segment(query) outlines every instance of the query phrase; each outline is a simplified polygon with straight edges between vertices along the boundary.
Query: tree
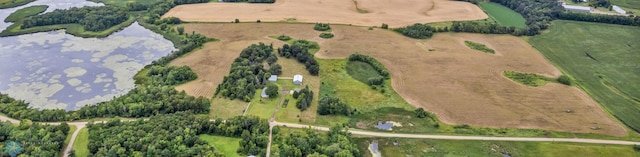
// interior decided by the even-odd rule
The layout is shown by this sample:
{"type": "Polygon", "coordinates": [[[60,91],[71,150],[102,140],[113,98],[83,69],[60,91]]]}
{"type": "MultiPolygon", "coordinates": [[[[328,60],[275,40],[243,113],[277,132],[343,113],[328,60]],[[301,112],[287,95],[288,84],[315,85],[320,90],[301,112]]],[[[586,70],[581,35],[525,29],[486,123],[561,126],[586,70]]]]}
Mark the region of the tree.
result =
{"type": "Polygon", "coordinates": [[[388,29],[388,24],[384,23],[381,25],[382,30],[383,29],[388,29]]]}
{"type": "Polygon", "coordinates": [[[184,27],[182,26],[180,26],[176,28],[179,35],[183,35],[184,31],[184,27]]]}
{"type": "Polygon", "coordinates": [[[234,21],[235,23],[239,23],[240,22],[239,19],[236,18],[234,21]]]}
{"type": "Polygon", "coordinates": [[[572,84],[570,79],[569,77],[565,75],[561,75],[557,80],[559,83],[567,85],[571,86],[570,85],[572,84]]]}
{"type": "Polygon", "coordinates": [[[268,86],[267,84],[266,94],[271,98],[277,97],[279,94],[279,90],[277,85],[273,84],[269,84],[268,86]]]}
{"type": "Polygon", "coordinates": [[[429,113],[426,112],[426,110],[425,112],[423,108],[419,108],[414,111],[415,112],[417,117],[420,118],[424,118],[429,117],[429,113]]]}
{"type": "Polygon", "coordinates": [[[281,65],[280,65],[276,63],[275,63],[271,65],[269,69],[269,72],[274,75],[278,75],[282,74],[282,69],[281,65]]]}

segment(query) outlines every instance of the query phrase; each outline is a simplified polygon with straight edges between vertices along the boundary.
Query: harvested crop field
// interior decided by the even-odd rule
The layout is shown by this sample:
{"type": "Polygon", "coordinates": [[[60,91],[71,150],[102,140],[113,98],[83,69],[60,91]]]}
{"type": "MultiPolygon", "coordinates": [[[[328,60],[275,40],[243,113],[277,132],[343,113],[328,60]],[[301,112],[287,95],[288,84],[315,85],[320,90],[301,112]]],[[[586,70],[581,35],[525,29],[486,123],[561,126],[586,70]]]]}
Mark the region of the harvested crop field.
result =
{"type": "Polygon", "coordinates": [[[540,87],[529,87],[512,81],[502,75],[503,71],[512,71],[541,74],[550,77],[558,77],[561,73],[525,42],[516,37],[505,35],[489,35],[458,33],[441,33],[428,40],[415,40],[390,31],[381,29],[369,30],[365,27],[341,26],[331,26],[335,37],[331,39],[322,39],[316,36],[320,33],[313,30],[311,24],[294,24],[247,23],[243,24],[185,24],[185,32],[195,31],[221,40],[220,42],[208,43],[206,47],[174,61],[173,65],[189,65],[200,76],[199,80],[193,81],[178,87],[184,89],[191,94],[197,91],[205,91],[210,94],[204,96],[212,95],[217,85],[228,72],[230,64],[243,47],[260,41],[280,46],[283,42],[267,37],[271,35],[288,35],[294,38],[308,39],[319,42],[321,48],[315,56],[319,58],[345,58],[352,53],[357,52],[375,57],[392,73],[392,87],[409,103],[435,113],[439,119],[447,123],[490,127],[531,128],[570,132],[593,133],[621,136],[628,134],[620,124],[615,122],[590,98],[578,88],[554,83],[549,83],[540,87]],[[489,54],[470,49],[463,44],[466,40],[484,44],[495,50],[497,54],[489,54]],[[573,112],[567,114],[568,109],[573,112]]]}
{"type": "Polygon", "coordinates": [[[212,3],[181,5],[173,8],[162,17],[177,17],[185,21],[212,22],[230,22],[237,18],[242,22],[254,22],[258,19],[262,21],[288,21],[288,19],[294,19],[299,22],[316,22],[348,24],[366,26],[378,26],[385,22],[391,27],[395,27],[404,26],[416,23],[426,23],[448,21],[460,21],[485,19],[489,17],[479,8],[471,3],[446,0],[412,0],[398,1],[380,0],[354,1],[350,0],[336,1],[306,0],[277,0],[272,4],[228,3],[212,3]],[[360,10],[365,10],[369,13],[359,13],[355,3],[360,10]]]}

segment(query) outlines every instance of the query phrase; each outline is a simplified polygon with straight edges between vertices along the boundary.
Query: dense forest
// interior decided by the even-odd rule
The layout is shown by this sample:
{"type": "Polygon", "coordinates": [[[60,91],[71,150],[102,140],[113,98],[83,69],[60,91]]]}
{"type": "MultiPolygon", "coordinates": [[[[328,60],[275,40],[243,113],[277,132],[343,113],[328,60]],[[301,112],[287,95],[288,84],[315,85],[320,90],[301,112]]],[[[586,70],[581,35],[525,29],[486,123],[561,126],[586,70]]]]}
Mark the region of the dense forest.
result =
{"type": "Polygon", "coordinates": [[[283,45],[283,47],[277,49],[278,53],[281,57],[289,58],[294,57],[298,62],[303,63],[304,63],[306,68],[309,72],[310,74],[314,75],[318,75],[319,71],[319,65],[312,54],[310,53],[310,49],[318,49],[319,47],[315,44],[309,41],[305,40],[297,40],[293,42],[291,46],[287,44],[283,45]]]}
{"type": "Polygon", "coordinates": [[[193,80],[197,79],[197,74],[190,69],[190,67],[186,66],[176,67],[178,66],[153,66],[149,68],[147,75],[149,81],[152,81],[148,84],[161,85],[175,85],[184,83],[193,80]]]}
{"type": "Polygon", "coordinates": [[[273,52],[273,46],[262,43],[257,44],[253,44],[242,50],[239,57],[235,59],[231,66],[231,69],[228,75],[223,78],[223,82],[219,84],[216,90],[216,96],[218,94],[231,99],[240,99],[248,102],[255,95],[256,90],[264,86],[271,74],[263,67],[263,62],[268,58],[276,58],[273,52]]]}
{"type": "Polygon", "coordinates": [[[331,128],[326,134],[321,134],[314,130],[310,129],[306,129],[302,132],[298,131],[288,134],[278,134],[274,136],[272,146],[271,155],[277,157],[355,157],[361,157],[364,153],[360,151],[352,139],[350,133],[348,133],[347,128],[342,126],[336,126],[331,128]]]}
{"type": "Polygon", "coordinates": [[[294,99],[297,99],[296,107],[300,110],[303,111],[307,109],[311,105],[313,97],[313,91],[311,91],[307,85],[304,89],[302,89],[299,91],[294,91],[293,95],[292,95],[294,99]]]}
{"type": "Polygon", "coordinates": [[[102,31],[107,29],[111,27],[122,23],[129,18],[126,10],[117,7],[111,6],[100,6],[96,7],[91,7],[73,8],[66,10],[55,10],[51,12],[40,15],[34,16],[25,20],[24,21],[21,27],[22,29],[34,27],[39,26],[43,26],[61,24],[71,24],[75,23],[80,24],[84,27],[85,30],[92,31],[102,31]]]}
{"type": "Polygon", "coordinates": [[[88,147],[91,154],[95,156],[225,156],[218,152],[206,142],[197,137],[201,134],[207,134],[231,137],[242,137],[239,153],[249,155],[257,155],[266,153],[266,149],[268,141],[268,136],[269,126],[266,120],[255,117],[236,117],[226,120],[219,119],[212,121],[206,118],[199,118],[188,112],[180,112],[178,113],[154,116],[146,120],[141,120],[126,122],[117,120],[112,120],[104,124],[100,123],[88,125],[89,133],[89,143],[88,147]]]}
{"type": "Polygon", "coordinates": [[[350,116],[352,113],[352,111],[348,104],[342,101],[337,97],[329,96],[324,96],[319,100],[318,109],[317,111],[319,115],[341,115],[350,116]]]}
{"type": "MultiPolygon", "coordinates": [[[[5,149],[8,142],[18,142],[22,148],[22,151],[18,154],[21,156],[38,156],[49,157],[60,156],[59,151],[63,149],[65,140],[70,129],[69,125],[66,122],[56,126],[48,125],[44,125],[37,123],[33,123],[24,120],[17,126],[7,122],[0,122],[0,147],[5,149]]],[[[2,157],[7,153],[3,150],[2,157]]]]}

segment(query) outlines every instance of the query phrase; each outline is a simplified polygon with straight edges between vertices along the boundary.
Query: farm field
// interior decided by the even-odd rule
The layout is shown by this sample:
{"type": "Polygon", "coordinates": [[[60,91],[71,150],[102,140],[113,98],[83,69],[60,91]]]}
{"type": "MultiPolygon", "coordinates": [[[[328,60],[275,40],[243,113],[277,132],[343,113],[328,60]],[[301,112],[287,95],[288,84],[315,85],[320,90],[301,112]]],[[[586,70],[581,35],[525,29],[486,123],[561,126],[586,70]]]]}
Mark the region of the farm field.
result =
{"type": "Polygon", "coordinates": [[[228,22],[238,19],[242,22],[254,22],[259,19],[264,22],[285,21],[292,21],[312,23],[319,22],[349,24],[364,26],[379,26],[383,23],[387,23],[391,27],[397,27],[404,26],[416,23],[423,23],[449,21],[460,21],[484,19],[488,17],[481,9],[470,3],[445,0],[430,0],[426,1],[414,0],[389,2],[384,0],[358,1],[329,1],[307,0],[279,0],[272,4],[225,3],[213,3],[182,5],[173,8],[162,17],[177,17],[185,21],[210,22],[228,22]],[[361,13],[364,9],[368,13],[361,13]]]}
{"type": "Polygon", "coordinates": [[[629,8],[634,9],[640,9],[640,0],[611,0],[611,4],[612,3],[621,7],[629,8]]]}
{"type": "Polygon", "coordinates": [[[634,151],[633,146],[615,145],[587,144],[564,143],[542,142],[518,142],[496,141],[478,141],[456,140],[439,140],[391,138],[356,138],[354,139],[365,156],[372,156],[367,148],[372,141],[377,141],[379,150],[383,156],[394,157],[405,157],[406,155],[421,156],[503,156],[508,153],[510,156],[527,157],[543,157],[566,156],[572,156],[591,157],[602,156],[631,157],[640,155],[637,151],[634,151]],[[398,145],[394,147],[393,142],[397,140],[398,145]]]}
{"type": "Polygon", "coordinates": [[[539,74],[549,77],[558,77],[561,73],[524,41],[512,36],[457,33],[438,33],[432,39],[424,41],[411,39],[389,31],[381,30],[369,30],[365,28],[344,26],[333,26],[333,31],[344,35],[322,43],[320,51],[315,56],[319,58],[344,58],[356,51],[377,58],[391,73],[393,89],[410,104],[421,107],[436,114],[439,120],[452,125],[467,124],[474,126],[497,127],[534,128],[569,132],[598,133],[610,135],[623,136],[627,134],[623,127],[611,119],[597,104],[578,88],[554,83],[550,83],[540,87],[529,87],[512,81],[502,75],[503,71],[514,71],[539,74]],[[484,54],[468,48],[463,44],[467,40],[483,44],[496,50],[496,54],[484,54]],[[573,113],[566,113],[566,109],[572,109],[573,113]]]}
{"type": "Polygon", "coordinates": [[[237,151],[239,148],[241,139],[237,138],[219,136],[215,136],[204,134],[203,135],[199,135],[199,138],[205,141],[215,148],[217,152],[219,152],[228,157],[239,157],[242,156],[238,154],[237,151]]]}
{"type": "Polygon", "coordinates": [[[640,69],[640,64],[636,61],[640,60],[640,55],[637,50],[640,46],[639,41],[640,29],[636,27],[579,22],[561,21],[554,21],[549,32],[529,39],[530,43],[551,61],[561,69],[574,78],[576,83],[616,117],[635,130],[640,130],[640,92],[636,89],[640,89],[640,74],[636,72],[640,69]]]}
{"type": "Polygon", "coordinates": [[[497,3],[487,2],[481,2],[483,3],[479,3],[480,8],[486,12],[491,18],[495,19],[498,23],[499,24],[503,26],[512,26],[520,28],[525,28],[526,26],[524,17],[518,13],[508,8],[497,3]]]}
{"type": "MultiPolygon", "coordinates": [[[[321,48],[316,55],[321,66],[320,76],[324,78],[327,70],[341,70],[345,63],[325,62],[325,59],[342,59],[355,52],[371,56],[379,60],[392,74],[391,84],[396,92],[411,105],[424,108],[436,114],[439,120],[452,125],[464,124],[483,127],[506,127],[525,128],[584,133],[595,133],[618,136],[623,136],[628,133],[622,126],[614,121],[586,94],[577,88],[554,83],[549,83],[540,87],[530,87],[514,82],[503,76],[503,71],[515,71],[527,73],[534,73],[549,77],[557,77],[562,74],[525,42],[516,37],[504,35],[489,35],[458,33],[440,33],[430,40],[414,40],[390,31],[378,29],[370,30],[364,27],[332,25],[333,33],[337,35],[331,39],[322,39],[316,36],[320,33],[313,30],[313,24],[241,23],[243,24],[184,24],[186,32],[195,31],[221,40],[220,42],[210,43],[202,49],[174,61],[173,65],[189,65],[204,81],[197,80],[177,87],[184,89],[184,85],[194,84],[190,88],[199,88],[212,93],[219,81],[215,83],[211,80],[221,80],[228,72],[228,67],[239,51],[252,43],[263,42],[279,45],[283,42],[267,36],[286,34],[296,39],[306,39],[319,42],[321,48]],[[471,41],[483,44],[496,50],[496,54],[481,53],[466,47],[463,41],[471,41]],[[568,108],[573,113],[565,113],[568,108]]],[[[360,87],[333,85],[329,88],[348,88],[343,92],[335,92],[351,106],[371,108],[367,102],[374,100],[379,94],[384,101],[385,95],[369,91],[372,96],[357,96],[365,100],[345,99],[351,94],[348,89],[363,91],[362,88],[371,88],[353,78],[335,82],[358,82],[360,87]]],[[[308,113],[300,115],[303,123],[314,123],[316,119],[315,109],[317,105],[315,99],[308,113]]],[[[319,91],[320,81],[317,86],[311,86],[313,91],[319,91]]],[[[336,76],[350,77],[345,71],[336,76]]],[[[244,108],[247,104],[242,104],[237,107],[244,108]]]]}

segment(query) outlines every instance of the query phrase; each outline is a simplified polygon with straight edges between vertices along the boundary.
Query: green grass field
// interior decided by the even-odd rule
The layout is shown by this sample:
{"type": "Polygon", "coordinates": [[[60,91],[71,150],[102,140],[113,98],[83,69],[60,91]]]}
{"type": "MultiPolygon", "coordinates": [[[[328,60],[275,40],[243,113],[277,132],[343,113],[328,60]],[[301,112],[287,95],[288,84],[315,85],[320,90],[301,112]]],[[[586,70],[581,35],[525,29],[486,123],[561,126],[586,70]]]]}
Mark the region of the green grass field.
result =
{"type": "Polygon", "coordinates": [[[347,73],[355,79],[361,82],[366,84],[368,83],[368,79],[372,77],[381,77],[381,75],[369,64],[365,62],[357,61],[347,61],[346,69],[347,73]]]}
{"type": "Polygon", "coordinates": [[[491,54],[495,54],[495,50],[492,49],[487,47],[486,45],[470,41],[465,41],[465,45],[470,48],[476,50],[487,53],[491,54]]]}
{"type": "Polygon", "coordinates": [[[524,17],[518,13],[508,8],[497,3],[490,3],[483,2],[479,4],[479,7],[487,13],[487,14],[501,25],[504,26],[512,26],[520,28],[525,28],[526,26],[524,17]]]}
{"type": "Polygon", "coordinates": [[[371,141],[377,141],[379,149],[383,157],[429,156],[503,156],[503,154],[508,154],[515,157],[554,157],[558,156],[593,157],[628,157],[639,156],[638,152],[634,151],[633,146],[619,145],[586,144],[566,143],[540,142],[518,142],[496,141],[480,141],[458,140],[443,140],[421,139],[387,138],[356,138],[354,139],[365,156],[371,156],[371,153],[367,149],[371,141]],[[393,142],[397,140],[398,145],[394,147],[393,142]]]}
{"type": "Polygon", "coordinates": [[[240,145],[239,145],[241,140],[240,138],[236,138],[219,136],[215,136],[203,134],[204,135],[199,135],[199,138],[205,141],[211,145],[215,148],[216,152],[219,152],[228,157],[239,157],[242,156],[238,154],[237,151],[239,149],[240,145]]]}
{"type": "Polygon", "coordinates": [[[623,7],[635,9],[640,9],[640,0],[611,0],[612,3],[621,7],[623,7]]]}
{"type": "MultiPolygon", "coordinates": [[[[280,98],[280,96],[272,98],[261,98],[261,95],[262,89],[260,89],[256,91],[256,93],[251,101],[251,104],[248,110],[246,115],[252,115],[260,117],[260,118],[269,119],[272,115],[275,109],[280,98]]],[[[295,109],[295,104],[294,107],[295,109]]]]}
{"type": "Polygon", "coordinates": [[[81,129],[76,138],[72,149],[76,151],[75,152],[76,156],[81,157],[85,157],[89,155],[90,153],[88,147],[89,139],[89,135],[88,130],[86,127],[81,129]]]}
{"type": "Polygon", "coordinates": [[[506,71],[502,74],[506,77],[516,82],[529,86],[536,87],[544,85],[549,82],[556,82],[554,78],[551,78],[536,74],[530,73],[523,73],[512,71],[506,71]]]}
{"type": "Polygon", "coordinates": [[[48,6],[44,5],[35,5],[37,6],[32,6],[20,9],[12,13],[6,18],[3,20],[6,22],[16,22],[22,19],[32,16],[37,15],[47,10],[48,6]]]}
{"type": "Polygon", "coordinates": [[[640,48],[640,28],[636,27],[594,23],[563,21],[554,21],[549,32],[542,35],[529,38],[529,42],[554,64],[567,74],[572,76],[577,84],[616,117],[621,120],[628,126],[636,130],[640,130],[640,78],[640,68],[638,48],[640,48]]]}
{"type": "Polygon", "coordinates": [[[0,0],[0,9],[12,8],[15,7],[27,4],[31,2],[36,1],[37,0],[0,0]]]}

